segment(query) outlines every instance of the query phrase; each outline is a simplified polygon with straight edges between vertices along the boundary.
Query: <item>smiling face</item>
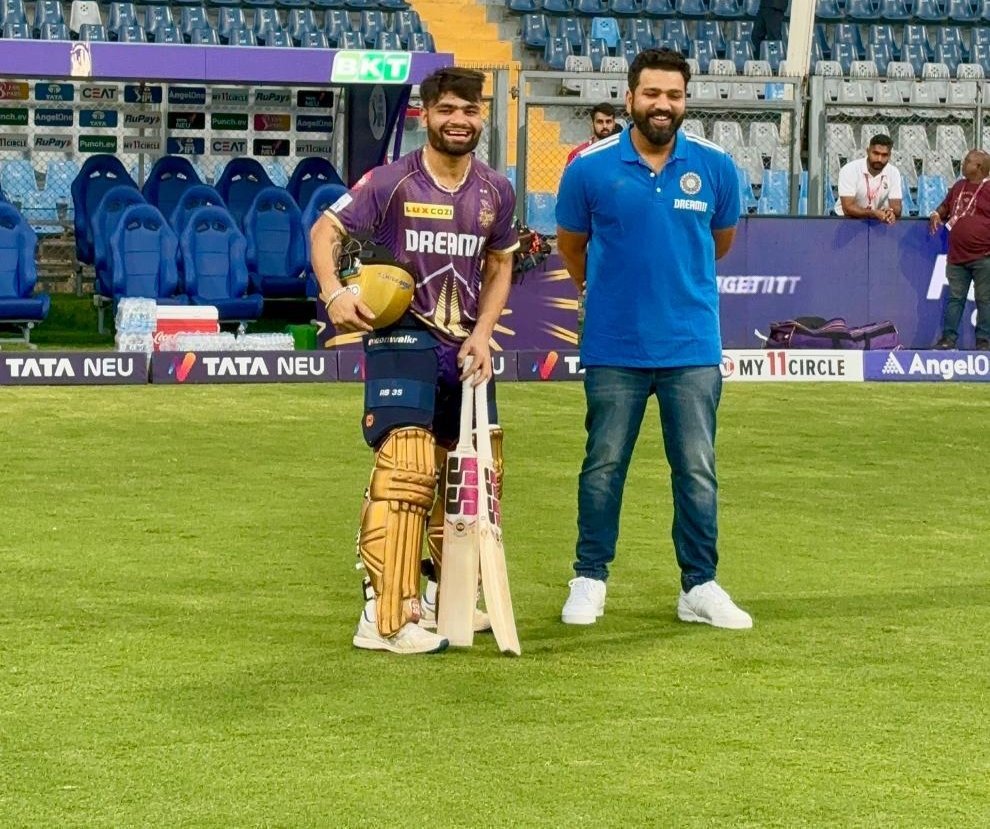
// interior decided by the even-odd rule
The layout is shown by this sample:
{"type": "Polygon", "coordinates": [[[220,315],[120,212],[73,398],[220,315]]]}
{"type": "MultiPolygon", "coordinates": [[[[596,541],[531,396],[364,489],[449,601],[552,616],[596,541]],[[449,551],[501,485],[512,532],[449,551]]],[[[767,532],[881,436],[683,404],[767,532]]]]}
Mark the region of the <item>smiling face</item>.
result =
{"type": "Polygon", "coordinates": [[[626,92],[626,104],[636,128],[653,146],[662,147],[670,143],[684,119],[686,108],[686,84],[683,75],[678,71],[659,69],[642,69],[635,89],[626,92]]]}
{"type": "Polygon", "coordinates": [[[480,141],[483,125],[480,102],[468,101],[450,92],[446,92],[434,104],[424,109],[422,117],[430,146],[439,153],[456,157],[471,153],[480,141]]]}

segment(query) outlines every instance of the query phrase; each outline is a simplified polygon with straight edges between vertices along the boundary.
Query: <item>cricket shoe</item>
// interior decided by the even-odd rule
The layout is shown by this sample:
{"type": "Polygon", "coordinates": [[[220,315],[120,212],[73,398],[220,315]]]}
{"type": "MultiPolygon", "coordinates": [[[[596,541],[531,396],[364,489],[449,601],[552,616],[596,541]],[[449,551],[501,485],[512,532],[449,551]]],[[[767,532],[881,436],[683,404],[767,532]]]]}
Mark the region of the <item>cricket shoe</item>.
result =
{"type": "Polygon", "coordinates": [[[400,654],[438,653],[446,650],[449,644],[447,639],[429,631],[412,622],[407,623],[392,637],[383,637],[377,629],[375,599],[365,603],[353,640],[355,648],[385,651],[400,654]]]}
{"type": "Polygon", "coordinates": [[[737,606],[726,592],[713,580],[696,586],[686,593],[681,590],[678,602],[677,611],[678,618],[683,621],[709,624],[715,627],[730,629],[750,629],[754,625],[751,616],[737,606]]]}
{"type": "Polygon", "coordinates": [[[606,595],[606,581],[584,577],[577,577],[569,581],[570,593],[562,609],[561,619],[565,624],[586,625],[594,624],[603,615],[606,595]]]}
{"type": "MultiPolygon", "coordinates": [[[[438,583],[428,580],[426,589],[420,601],[421,611],[420,626],[428,630],[436,630],[437,626],[436,604],[438,583]]],[[[488,614],[479,608],[475,608],[473,631],[478,633],[491,631],[491,624],[488,614]]]]}

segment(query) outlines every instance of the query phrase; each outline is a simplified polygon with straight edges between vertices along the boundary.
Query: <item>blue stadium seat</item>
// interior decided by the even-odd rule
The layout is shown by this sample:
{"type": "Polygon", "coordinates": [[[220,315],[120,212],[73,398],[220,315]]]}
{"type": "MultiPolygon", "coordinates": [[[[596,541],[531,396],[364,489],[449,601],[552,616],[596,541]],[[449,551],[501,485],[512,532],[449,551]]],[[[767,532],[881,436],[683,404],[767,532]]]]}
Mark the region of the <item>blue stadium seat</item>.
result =
{"type": "Polygon", "coordinates": [[[874,0],[848,0],[846,7],[846,15],[847,19],[860,22],[870,22],[880,20],[879,8],[874,0]]]}
{"type": "Polygon", "coordinates": [[[245,29],[247,25],[243,9],[239,7],[225,7],[219,8],[217,16],[217,29],[220,36],[223,41],[228,42],[232,31],[245,29]]]}
{"type": "Polygon", "coordinates": [[[344,0],[344,5],[348,10],[362,12],[370,10],[379,10],[379,5],[378,0],[344,0]]]}
{"type": "Polygon", "coordinates": [[[910,20],[912,15],[908,4],[903,0],[880,0],[879,13],[880,19],[886,22],[906,22],[910,20]]]}
{"type": "Polygon", "coordinates": [[[841,23],[835,25],[833,41],[833,46],[844,43],[852,45],[854,52],[854,60],[862,60],[865,54],[865,50],[858,24],[841,23]]]}
{"type": "Polygon", "coordinates": [[[203,6],[187,6],[181,8],[179,27],[183,35],[186,42],[192,42],[193,32],[200,29],[212,29],[206,10],[203,6]]]}
{"type": "Polygon", "coordinates": [[[374,41],[373,46],[375,50],[382,50],[401,51],[403,48],[399,35],[390,31],[379,31],[374,41]]]}
{"type": "Polygon", "coordinates": [[[318,156],[312,156],[302,159],[298,162],[287,184],[286,188],[298,205],[303,206],[308,204],[314,192],[327,184],[344,185],[343,181],[331,162],[326,158],[318,156]]]}
{"type": "Polygon", "coordinates": [[[990,78],[990,43],[974,43],[971,48],[971,62],[981,66],[986,76],[990,78]]]}
{"type": "Polygon", "coordinates": [[[322,49],[331,49],[328,37],[324,31],[318,30],[308,30],[303,34],[301,39],[298,44],[301,48],[322,49]]]}
{"type": "Polygon", "coordinates": [[[279,10],[275,8],[260,7],[255,10],[253,23],[251,30],[259,41],[264,40],[267,33],[270,30],[278,31],[283,29],[282,19],[279,10]]]}
{"type": "Polygon", "coordinates": [[[649,18],[658,18],[663,19],[673,17],[678,13],[670,0],[643,0],[642,14],[649,18]]]}
{"type": "Polygon", "coordinates": [[[910,63],[914,71],[916,77],[920,77],[924,64],[928,62],[928,51],[925,45],[920,43],[903,43],[901,50],[901,59],[903,62],[910,63]]]}
{"type": "Polygon", "coordinates": [[[54,193],[44,190],[38,190],[26,196],[21,207],[21,212],[32,228],[38,236],[54,236],[61,235],[64,229],[59,216],[59,207],[57,198],[54,193]]]}
{"type": "Polygon", "coordinates": [[[717,55],[724,56],[726,47],[720,23],[716,20],[701,20],[696,25],[696,29],[695,38],[699,40],[707,40],[711,41],[715,49],[717,55]]]}
{"type": "Polygon", "coordinates": [[[708,16],[709,10],[707,0],[675,0],[674,5],[676,11],[679,16],[683,18],[694,19],[703,19],[708,16]]]}
{"type": "Polygon", "coordinates": [[[990,23],[990,0],[979,0],[978,5],[978,23],[990,23]]]}
{"type": "Polygon", "coordinates": [[[288,191],[279,187],[272,187],[260,191],[244,219],[244,232],[247,242],[246,258],[251,289],[266,298],[302,298],[306,296],[307,247],[300,209],[288,191]]]}
{"type": "Polygon", "coordinates": [[[914,199],[911,194],[911,188],[906,186],[902,186],[902,214],[906,216],[914,216],[918,215],[918,207],[914,199]]]}
{"type": "Polygon", "coordinates": [[[945,22],[948,18],[947,14],[938,3],[938,0],[914,0],[913,9],[913,18],[924,23],[938,23],[945,22]]]}
{"type": "Polygon", "coordinates": [[[559,71],[564,71],[566,58],[573,53],[570,42],[565,38],[557,36],[551,36],[547,40],[543,55],[543,60],[550,70],[559,71]]]}
{"type": "Polygon", "coordinates": [[[860,59],[854,45],[846,42],[833,42],[832,49],[832,56],[831,60],[839,64],[843,75],[849,75],[852,61],[860,59]]]}
{"type": "Polygon", "coordinates": [[[384,11],[390,12],[403,11],[407,11],[411,9],[410,4],[404,0],[378,0],[378,8],[384,11]]]}
{"type": "Polygon", "coordinates": [[[523,16],[521,24],[521,35],[523,43],[527,48],[540,50],[544,49],[549,35],[547,17],[541,13],[531,13],[523,16]]]}
{"type": "Polygon", "coordinates": [[[839,5],[838,0],[817,0],[815,19],[822,21],[840,21],[844,19],[845,15],[843,8],[839,5]]]}
{"type": "Polygon", "coordinates": [[[7,39],[11,39],[28,40],[32,39],[32,32],[26,21],[21,20],[17,21],[8,19],[2,26],[0,30],[0,37],[7,39]]]}
{"type": "Polygon", "coordinates": [[[275,187],[285,189],[288,183],[289,177],[282,163],[276,158],[267,158],[262,161],[262,165],[269,177],[275,187]]]}
{"type": "Polygon", "coordinates": [[[899,56],[899,51],[892,25],[885,23],[880,24],[874,24],[869,27],[867,38],[867,45],[872,44],[886,44],[889,48],[891,58],[896,60],[899,56]]]}
{"type": "Polygon", "coordinates": [[[918,198],[918,215],[927,216],[940,205],[948,191],[948,184],[941,175],[919,175],[917,192],[918,198]]]}
{"type": "Polygon", "coordinates": [[[52,40],[67,41],[71,39],[71,33],[66,22],[59,24],[43,24],[38,35],[39,39],[44,40],[52,40]]]}
{"type": "Polygon", "coordinates": [[[164,5],[146,5],[144,8],[144,15],[142,23],[144,29],[149,38],[152,39],[157,28],[163,24],[170,24],[174,23],[171,7],[164,5]]]}
{"type": "Polygon", "coordinates": [[[337,42],[337,48],[352,50],[365,48],[365,42],[363,34],[357,31],[343,31],[338,35],[337,42]]]}
{"type": "Polygon", "coordinates": [[[902,34],[902,48],[907,45],[921,45],[925,61],[931,61],[933,52],[926,26],[917,24],[909,24],[904,26],[902,34]]]}
{"type": "Polygon", "coordinates": [[[109,32],[114,35],[124,28],[127,24],[138,21],[136,8],[134,3],[130,2],[112,2],[109,7],[107,21],[106,25],[109,32]]]}
{"type": "Polygon", "coordinates": [[[78,174],[80,168],[78,162],[70,158],[64,159],[54,159],[48,163],[45,178],[45,190],[53,193],[59,203],[72,205],[71,186],[72,182],[78,174]]]}
{"type": "Polygon", "coordinates": [[[320,185],[313,190],[302,213],[302,224],[307,250],[306,260],[307,264],[307,277],[306,296],[313,298],[318,297],[319,289],[311,263],[310,231],[320,215],[342,196],[348,192],[344,184],[329,183],[320,185]]]}
{"type": "Polygon", "coordinates": [[[73,218],[77,261],[86,264],[93,264],[93,241],[91,227],[91,220],[102,197],[112,186],[123,185],[138,189],[136,185],[120,161],[113,155],[98,154],[88,157],[82,165],[79,173],[72,184],[71,190],[74,212],[73,218]]]}
{"type": "Polygon", "coordinates": [[[963,60],[968,59],[968,50],[960,27],[952,25],[935,27],[935,45],[952,46],[956,48],[963,60]]]}
{"type": "Polygon", "coordinates": [[[432,53],[436,51],[434,40],[431,32],[414,32],[409,35],[408,42],[408,50],[414,52],[424,52],[432,53]]]}
{"type": "Polygon", "coordinates": [[[596,17],[592,19],[589,35],[592,39],[602,39],[610,50],[615,50],[621,38],[618,23],[615,18],[607,17],[596,17]]]}
{"type": "Polygon", "coordinates": [[[605,41],[600,39],[586,38],[582,46],[581,54],[590,59],[593,71],[597,72],[601,70],[601,65],[604,58],[609,56],[609,52],[605,41]]]}
{"type": "Polygon", "coordinates": [[[600,17],[608,14],[608,5],[606,0],[574,0],[574,8],[575,12],[584,16],[593,17],[600,17]]]}
{"type": "Polygon", "coordinates": [[[387,23],[382,12],[377,9],[360,12],[360,19],[359,30],[362,34],[366,44],[370,47],[374,44],[379,33],[389,31],[387,23]]]}
{"type": "Polygon", "coordinates": [[[221,41],[218,32],[210,26],[206,28],[201,28],[193,29],[190,35],[190,43],[196,45],[220,45],[221,41]]]}
{"type": "Polygon", "coordinates": [[[12,159],[0,161],[0,186],[6,194],[7,199],[12,202],[22,202],[38,190],[35,172],[31,162],[26,159],[12,158],[12,159]]]}
{"type": "Polygon", "coordinates": [[[246,258],[247,242],[232,216],[223,208],[209,206],[198,208],[191,213],[179,240],[185,272],[185,288],[192,305],[212,305],[217,307],[220,321],[256,321],[262,312],[263,300],[260,294],[248,293],[249,282],[246,258]]]}
{"type": "Polygon", "coordinates": [[[549,15],[558,16],[565,15],[569,15],[573,13],[573,7],[572,0],[543,0],[543,12],[549,15]]]}
{"type": "Polygon", "coordinates": [[[759,59],[769,63],[774,74],[778,73],[780,63],[786,58],[786,50],[782,41],[772,41],[764,40],[760,46],[760,54],[759,59]]]}
{"type": "Polygon", "coordinates": [[[202,182],[189,160],[183,156],[167,155],[157,160],[148,174],[142,189],[142,194],[147,202],[159,208],[163,215],[167,217],[171,216],[183,192],[193,186],[202,182]]]}
{"type": "Polygon", "coordinates": [[[147,37],[141,25],[136,22],[132,22],[119,29],[115,34],[111,32],[111,36],[119,42],[128,43],[147,43],[147,37]]]}
{"type": "Polygon", "coordinates": [[[702,74],[706,74],[708,71],[709,63],[717,57],[714,46],[710,41],[704,40],[691,40],[688,52],[689,57],[697,60],[702,74]]]}
{"type": "Polygon", "coordinates": [[[208,206],[225,207],[222,197],[214,188],[204,184],[198,184],[189,188],[182,193],[179,200],[169,217],[169,222],[177,236],[181,236],[190,214],[199,207],[208,206]]]}
{"type": "Polygon", "coordinates": [[[391,30],[400,36],[405,44],[408,40],[409,35],[413,33],[421,33],[425,31],[419,13],[413,10],[394,12],[392,16],[391,30]]]}
{"type": "Polygon", "coordinates": [[[625,38],[620,41],[620,45],[617,51],[618,57],[624,58],[629,65],[642,50],[639,43],[635,40],[625,38]]]}
{"type": "Polygon", "coordinates": [[[0,3],[0,28],[8,23],[27,23],[27,15],[24,0],[3,0],[0,3]]]}
{"type": "Polygon", "coordinates": [[[59,0],[36,0],[35,5],[33,19],[33,30],[37,38],[39,36],[41,28],[46,24],[59,24],[64,23],[63,13],[59,0]]]}
{"type": "Polygon", "coordinates": [[[740,197],[741,216],[742,215],[756,212],[757,204],[750,181],[748,172],[737,164],[736,167],[740,197]]]}
{"type": "Polygon", "coordinates": [[[580,54],[585,37],[585,31],[583,22],[578,18],[564,18],[556,18],[552,25],[554,35],[565,38],[569,43],[572,54],[580,54]]]}
{"type": "Polygon", "coordinates": [[[970,0],[948,0],[947,11],[948,18],[951,22],[965,24],[972,24],[978,22],[980,15],[980,11],[976,4],[970,0]]]}
{"type": "Polygon", "coordinates": [[[679,51],[686,55],[689,49],[690,38],[688,34],[686,24],[684,20],[676,19],[669,19],[662,22],[657,42],[665,41],[673,43],[679,51]]]}
{"type": "Polygon", "coordinates": [[[742,74],[744,71],[746,62],[755,58],[752,41],[750,39],[737,41],[728,41],[726,44],[725,59],[730,60],[735,64],[737,73],[742,74]]]}
{"type": "Polygon", "coordinates": [[[137,204],[127,208],[120,217],[109,243],[111,260],[112,294],[115,302],[124,297],[154,298],[158,304],[187,304],[186,298],[177,293],[179,281],[176,263],[177,239],[158,209],[148,204],[137,204]]]}
{"type": "Polygon", "coordinates": [[[884,42],[872,43],[867,45],[866,59],[873,62],[877,69],[880,76],[886,76],[888,64],[894,60],[891,44],[884,42]]]}
{"type": "Polygon", "coordinates": [[[652,48],[656,41],[656,36],[653,23],[651,20],[643,18],[633,18],[628,21],[626,28],[625,38],[636,41],[640,49],[652,48]]]}
{"type": "Polygon", "coordinates": [[[91,229],[93,239],[95,279],[94,291],[98,296],[113,297],[112,269],[112,255],[110,249],[110,240],[124,212],[133,205],[147,203],[140,192],[129,186],[123,185],[112,187],[105,192],[92,216],[91,229]]]}
{"type": "Polygon", "coordinates": [[[87,23],[81,25],[79,33],[79,40],[90,42],[105,42],[109,40],[105,26],[99,24],[87,23]]]}
{"type": "Polygon", "coordinates": [[[737,0],[712,0],[711,7],[711,13],[713,17],[717,19],[734,20],[741,19],[746,13],[745,7],[737,0]]]}
{"type": "Polygon", "coordinates": [[[609,14],[614,17],[630,17],[640,15],[640,7],[636,0],[609,0],[608,5],[609,14]]]}
{"type": "Polygon", "coordinates": [[[173,23],[166,23],[162,22],[154,32],[153,42],[157,43],[176,44],[181,44],[185,42],[183,37],[177,26],[173,23]]]}
{"type": "Polygon", "coordinates": [[[758,215],[786,215],[790,213],[789,196],[790,184],[789,180],[790,174],[785,170],[764,170],[760,197],[758,201],[757,211],[758,215]]]}
{"type": "Polygon", "coordinates": [[[45,319],[50,309],[50,297],[45,293],[34,294],[37,281],[36,260],[37,236],[20,212],[9,203],[0,202],[0,322],[16,326],[22,330],[21,342],[30,343],[30,331],[34,324],[45,319]]]}
{"type": "Polygon", "coordinates": [[[962,61],[962,56],[959,44],[952,43],[946,44],[937,44],[935,50],[935,62],[945,64],[948,68],[951,77],[956,77],[958,66],[962,61]]]}
{"type": "Polygon", "coordinates": [[[507,7],[508,11],[514,14],[526,14],[539,12],[542,8],[540,3],[535,0],[507,0],[507,7]]]}
{"type": "Polygon", "coordinates": [[[258,192],[266,187],[272,187],[273,183],[261,164],[256,159],[240,157],[229,161],[216,183],[216,189],[239,226],[258,192]]]}

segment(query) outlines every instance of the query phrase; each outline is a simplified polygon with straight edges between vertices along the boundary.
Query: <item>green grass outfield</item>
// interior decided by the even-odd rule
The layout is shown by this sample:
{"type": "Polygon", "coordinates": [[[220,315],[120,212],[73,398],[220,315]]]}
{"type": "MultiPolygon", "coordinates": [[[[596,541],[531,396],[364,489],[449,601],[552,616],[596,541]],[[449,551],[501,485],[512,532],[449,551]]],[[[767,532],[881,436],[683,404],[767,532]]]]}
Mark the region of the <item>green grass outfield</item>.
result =
{"type": "Polygon", "coordinates": [[[620,548],[604,620],[590,628],[567,628],[558,622],[573,550],[576,476],[583,445],[583,399],[580,384],[506,384],[500,390],[508,459],[503,522],[524,656],[501,658],[487,637],[471,650],[417,658],[358,652],[349,643],[361,604],[352,538],[371,456],[360,441],[360,387],[344,385],[0,389],[3,484],[0,528],[0,823],[1,827],[985,827],[990,825],[990,583],[987,422],[990,387],[975,385],[727,385],[720,432],[722,582],[757,621],[753,632],[723,632],[674,620],[677,578],[669,537],[669,492],[654,409],[650,413],[627,486],[620,548]]]}

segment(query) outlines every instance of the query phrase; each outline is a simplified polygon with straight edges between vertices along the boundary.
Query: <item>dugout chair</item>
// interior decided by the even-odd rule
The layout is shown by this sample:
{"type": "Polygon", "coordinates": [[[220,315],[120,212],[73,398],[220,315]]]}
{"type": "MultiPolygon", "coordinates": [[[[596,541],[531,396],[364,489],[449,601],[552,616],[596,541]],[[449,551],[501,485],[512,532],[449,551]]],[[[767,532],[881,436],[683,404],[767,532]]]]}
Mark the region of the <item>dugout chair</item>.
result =
{"type": "Polygon", "coordinates": [[[145,203],[132,205],[123,212],[109,242],[110,248],[114,307],[124,297],[153,298],[157,304],[181,305],[188,304],[188,298],[178,292],[179,283],[176,262],[177,238],[157,207],[145,203]]]}
{"type": "Polygon", "coordinates": [[[314,190],[302,214],[302,224],[307,251],[306,256],[307,267],[306,288],[306,295],[311,298],[316,298],[319,294],[319,289],[311,263],[310,231],[320,215],[342,196],[347,193],[347,188],[342,184],[329,183],[321,185],[314,190]]]}
{"type": "Polygon", "coordinates": [[[214,188],[204,184],[196,184],[184,191],[181,195],[169,218],[170,224],[177,236],[181,236],[191,212],[200,207],[207,206],[214,206],[225,207],[222,197],[214,188]]]}
{"type": "Polygon", "coordinates": [[[253,158],[239,157],[228,162],[216,184],[216,189],[240,228],[243,219],[258,193],[264,188],[274,186],[269,176],[260,162],[253,158]]]}
{"type": "Polygon", "coordinates": [[[301,299],[306,297],[306,273],[308,261],[306,235],[303,229],[301,211],[289,192],[277,186],[261,190],[244,218],[244,232],[247,242],[246,259],[251,290],[262,295],[266,299],[301,299]]]}
{"type": "Polygon", "coordinates": [[[93,302],[97,310],[98,332],[106,333],[105,320],[106,307],[112,303],[113,293],[112,258],[110,247],[110,240],[119,223],[124,212],[133,205],[146,203],[142,194],[133,188],[124,185],[113,187],[104,194],[93,216],[91,227],[93,237],[95,278],[93,302]]]}
{"type": "Polygon", "coordinates": [[[71,186],[71,190],[74,212],[73,220],[75,235],[76,256],[79,263],[93,264],[94,253],[91,221],[99,202],[110,188],[120,185],[129,186],[137,190],[137,186],[122,164],[114,155],[98,154],[87,158],[71,186]]]}
{"type": "Polygon", "coordinates": [[[46,293],[34,294],[37,278],[35,257],[37,245],[36,235],[25,219],[13,205],[0,200],[0,326],[14,328],[19,331],[20,336],[0,339],[0,342],[13,342],[26,344],[31,349],[37,348],[30,343],[30,332],[35,324],[44,320],[50,310],[50,296],[46,293]]]}
{"type": "Polygon", "coordinates": [[[245,330],[248,323],[258,319],[262,313],[263,299],[260,294],[248,293],[249,281],[246,259],[247,242],[230,213],[223,208],[208,206],[192,211],[181,237],[180,244],[185,272],[185,288],[191,304],[216,306],[221,322],[237,322],[239,331],[245,330]]]}
{"type": "Polygon", "coordinates": [[[331,162],[323,157],[315,156],[310,156],[300,160],[293,171],[286,188],[301,208],[308,206],[313,194],[319,189],[328,184],[343,185],[344,183],[331,162]]]}
{"type": "Polygon", "coordinates": [[[162,214],[167,217],[171,216],[182,194],[191,187],[202,183],[190,161],[183,156],[167,155],[157,160],[150,171],[142,189],[142,194],[147,202],[159,208],[162,214]]]}

